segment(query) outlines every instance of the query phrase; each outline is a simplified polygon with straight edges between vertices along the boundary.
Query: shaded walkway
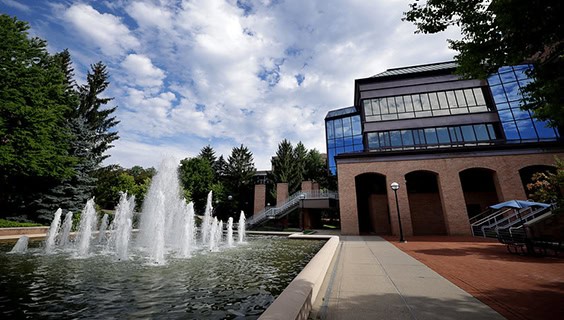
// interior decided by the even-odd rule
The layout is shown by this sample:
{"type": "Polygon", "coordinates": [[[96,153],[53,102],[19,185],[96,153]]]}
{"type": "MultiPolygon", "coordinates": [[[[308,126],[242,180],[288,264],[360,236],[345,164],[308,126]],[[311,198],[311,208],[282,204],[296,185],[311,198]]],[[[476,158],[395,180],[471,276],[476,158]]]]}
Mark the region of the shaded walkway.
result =
{"type": "Polygon", "coordinates": [[[423,263],[447,279],[509,319],[529,319],[533,320],[550,319],[564,319],[564,258],[522,256],[509,254],[506,250],[505,246],[495,241],[472,237],[432,236],[414,236],[407,239],[408,243],[397,243],[397,237],[385,237],[395,246],[423,263]]]}
{"type": "Polygon", "coordinates": [[[379,237],[373,236],[341,236],[341,247],[334,262],[333,272],[326,279],[320,295],[324,300],[318,299],[311,317],[319,319],[454,319],[458,320],[471,319],[504,319],[499,314],[418,261],[399,250],[390,243],[379,237]]]}

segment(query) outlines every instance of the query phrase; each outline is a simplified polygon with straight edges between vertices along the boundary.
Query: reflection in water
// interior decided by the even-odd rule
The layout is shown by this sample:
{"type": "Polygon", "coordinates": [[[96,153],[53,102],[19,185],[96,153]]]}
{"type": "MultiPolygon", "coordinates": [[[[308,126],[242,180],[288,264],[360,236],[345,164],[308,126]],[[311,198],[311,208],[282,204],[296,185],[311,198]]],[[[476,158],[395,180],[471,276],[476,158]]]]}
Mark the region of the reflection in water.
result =
{"type": "Polygon", "coordinates": [[[132,318],[230,319],[244,316],[249,319],[257,318],[272,302],[323,245],[324,241],[292,240],[280,237],[248,237],[246,245],[215,253],[200,254],[196,251],[190,259],[177,259],[171,256],[167,258],[167,264],[162,266],[147,265],[142,258],[133,256],[130,261],[115,262],[114,257],[100,254],[84,259],[76,259],[70,254],[44,255],[36,243],[31,243],[27,253],[20,255],[7,254],[11,247],[7,245],[0,247],[0,312],[4,318],[86,318],[91,319],[132,318]]]}

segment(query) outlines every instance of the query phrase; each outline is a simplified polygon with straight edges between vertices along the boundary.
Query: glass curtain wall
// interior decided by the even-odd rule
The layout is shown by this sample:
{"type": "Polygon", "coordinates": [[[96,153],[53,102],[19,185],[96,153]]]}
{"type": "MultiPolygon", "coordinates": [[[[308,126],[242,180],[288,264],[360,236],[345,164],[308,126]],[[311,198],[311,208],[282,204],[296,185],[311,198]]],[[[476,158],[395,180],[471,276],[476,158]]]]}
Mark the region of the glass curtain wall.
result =
{"type": "Polygon", "coordinates": [[[556,140],[560,137],[557,130],[547,126],[547,122],[534,119],[529,111],[520,109],[522,105],[521,101],[522,97],[521,89],[532,81],[526,74],[527,65],[501,67],[498,72],[488,77],[488,81],[498,112],[507,141],[517,143],[531,141],[547,141],[556,140]]]}
{"type": "Polygon", "coordinates": [[[327,151],[328,159],[328,166],[331,174],[336,175],[336,163],[334,157],[339,154],[360,151],[364,149],[362,137],[361,122],[360,115],[356,114],[351,116],[334,119],[326,120],[327,151]]]}

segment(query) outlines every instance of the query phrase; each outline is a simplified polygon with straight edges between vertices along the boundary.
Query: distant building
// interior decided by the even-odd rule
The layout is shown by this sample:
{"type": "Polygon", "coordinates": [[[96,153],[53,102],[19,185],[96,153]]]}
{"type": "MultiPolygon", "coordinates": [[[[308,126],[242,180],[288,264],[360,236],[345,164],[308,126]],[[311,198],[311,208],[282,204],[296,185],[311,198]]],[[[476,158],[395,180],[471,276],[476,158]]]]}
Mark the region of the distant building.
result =
{"type": "Polygon", "coordinates": [[[564,150],[558,130],[548,127],[545,122],[535,120],[529,112],[520,109],[521,88],[531,81],[524,72],[526,66],[504,67],[486,80],[462,79],[453,73],[456,67],[454,62],[432,64],[392,69],[368,78],[355,80],[354,106],[330,111],[325,119],[329,171],[338,176],[339,188],[341,230],[343,234],[373,233],[378,234],[397,234],[399,229],[394,194],[390,187],[391,182],[398,182],[400,187],[397,192],[404,233],[408,235],[443,234],[470,234],[469,218],[493,204],[506,200],[527,198],[525,186],[535,171],[554,170],[554,156],[564,157],[564,150]]]}

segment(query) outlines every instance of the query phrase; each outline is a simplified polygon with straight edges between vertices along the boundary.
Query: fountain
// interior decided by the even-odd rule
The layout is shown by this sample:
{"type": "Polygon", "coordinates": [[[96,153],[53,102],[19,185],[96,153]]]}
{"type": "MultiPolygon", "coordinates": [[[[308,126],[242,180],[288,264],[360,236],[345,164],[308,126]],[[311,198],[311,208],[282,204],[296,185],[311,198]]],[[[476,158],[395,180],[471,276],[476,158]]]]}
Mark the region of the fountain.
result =
{"type": "Polygon", "coordinates": [[[39,318],[54,317],[107,318],[119,313],[128,318],[231,318],[240,317],[257,318],[318,250],[323,245],[323,241],[292,240],[279,237],[257,236],[245,240],[245,215],[241,212],[238,227],[238,242],[233,239],[233,218],[228,219],[225,238],[223,223],[213,216],[212,200],[213,194],[209,192],[201,229],[196,228],[194,206],[183,199],[177,175],[178,163],[173,160],[165,160],[159,168],[149,189],[139,217],[139,231],[133,230],[135,199],[125,193],[121,194],[114,217],[104,233],[105,223],[101,223],[99,233],[108,235],[95,237],[95,229],[99,222],[96,216],[94,199],[88,200],[81,215],[78,231],[74,239],[71,234],[73,214],[68,211],[60,228],[62,210],[57,210],[43,249],[32,247],[26,251],[23,238],[8,259],[0,252],[0,311],[11,318],[30,317],[39,318]]]}
{"type": "Polygon", "coordinates": [[[60,225],[60,218],[62,213],[62,209],[59,208],[55,213],[54,218],[47,233],[47,235],[45,245],[45,252],[49,254],[52,253],[55,245],[56,236],[57,236],[60,225]]]}
{"type": "Polygon", "coordinates": [[[9,253],[25,253],[27,250],[29,241],[29,237],[27,236],[21,236],[16,243],[12,249],[9,253]]]}
{"type": "Polygon", "coordinates": [[[65,216],[65,217],[62,228],[62,232],[60,236],[59,245],[63,249],[70,245],[70,238],[69,240],[71,230],[72,228],[72,222],[73,213],[69,211],[65,216]]]}
{"type": "Polygon", "coordinates": [[[108,214],[104,214],[100,224],[98,236],[97,241],[98,243],[102,243],[106,236],[106,231],[108,227],[108,214]]]}

